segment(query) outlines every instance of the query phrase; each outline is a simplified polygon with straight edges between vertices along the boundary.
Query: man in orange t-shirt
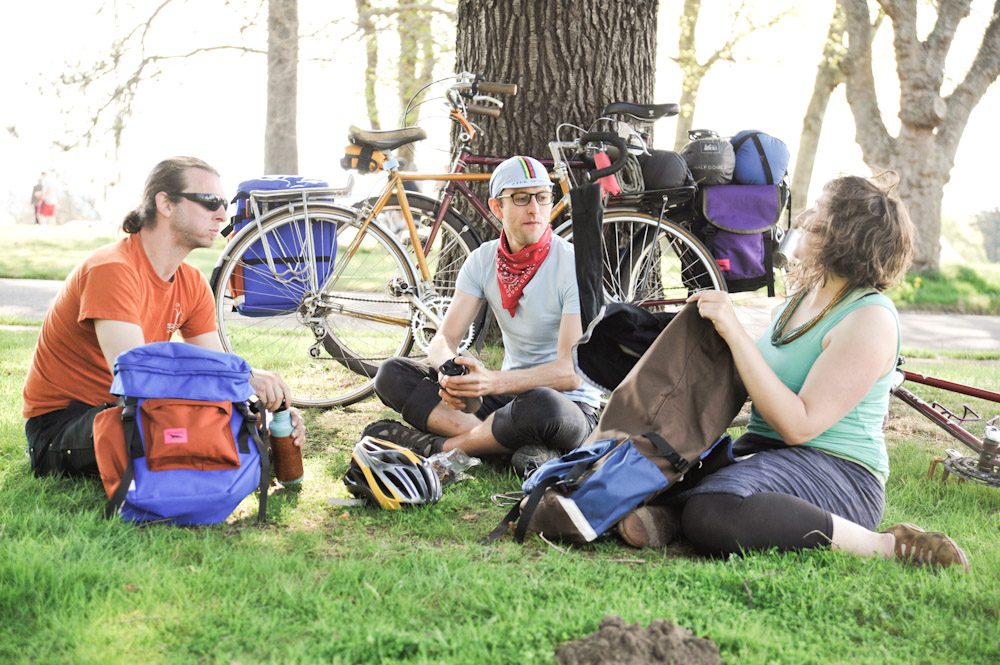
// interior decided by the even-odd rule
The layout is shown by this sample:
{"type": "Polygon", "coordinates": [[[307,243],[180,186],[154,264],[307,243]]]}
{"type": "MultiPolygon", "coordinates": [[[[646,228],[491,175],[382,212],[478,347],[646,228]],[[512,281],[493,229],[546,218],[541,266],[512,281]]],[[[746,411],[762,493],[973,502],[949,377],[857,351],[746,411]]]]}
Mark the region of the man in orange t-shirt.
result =
{"type": "MultiPolygon", "coordinates": [[[[201,159],[178,156],[159,163],[148,176],[141,206],[127,215],[123,223],[126,238],[96,251],[70,274],[44,320],[23,392],[23,413],[32,471],[38,476],[54,473],[98,476],[93,447],[93,421],[96,414],[117,398],[110,394],[115,358],[122,352],[146,343],[168,341],[178,331],[185,342],[214,350],[223,350],[217,333],[211,291],[202,273],[182,261],[194,248],[211,246],[225,220],[226,206],[218,173],[201,159]]],[[[250,382],[260,400],[272,411],[291,399],[290,389],[277,374],[254,368],[250,382]]],[[[292,409],[295,444],[304,442],[304,428],[298,412],[292,409]]]]}

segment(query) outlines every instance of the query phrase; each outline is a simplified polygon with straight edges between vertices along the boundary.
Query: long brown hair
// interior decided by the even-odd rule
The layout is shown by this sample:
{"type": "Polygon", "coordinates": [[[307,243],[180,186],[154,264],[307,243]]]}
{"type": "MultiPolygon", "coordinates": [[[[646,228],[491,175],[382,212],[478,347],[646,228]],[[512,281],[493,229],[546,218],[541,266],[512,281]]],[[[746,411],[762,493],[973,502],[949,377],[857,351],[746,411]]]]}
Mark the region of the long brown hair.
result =
{"type": "Polygon", "coordinates": [[[129,234],[137,233],[144,227],[154,227],[156,218],[156,195],[160,192],[174,193],[184,191],[187,186],[187,170],[194,168],[205,170],[219,177],[216,170],[201,159],[190,157],[178,156],[161,161],[150,173],[145,183],[142,201],[139,207],[129,212],[125,217],[122,224],[123,231],[129,234]]]}
{"type": "Polygon", "coordinates": [[[824,188],[825,196],[809,224],[807,232],[817,234],[814,252],[802,262],[790,277],[797,287],[807,288],[820,282],[830,273],[844,277],[851,288],[868,287],[882,291],[895,283],[904,274],[912,259],[915,231],[905,206],[894,191],[898,181],[898,175],[891,171],[885,171],[870,179],[854,176],[841,177],[828,182],[824,188]]]}

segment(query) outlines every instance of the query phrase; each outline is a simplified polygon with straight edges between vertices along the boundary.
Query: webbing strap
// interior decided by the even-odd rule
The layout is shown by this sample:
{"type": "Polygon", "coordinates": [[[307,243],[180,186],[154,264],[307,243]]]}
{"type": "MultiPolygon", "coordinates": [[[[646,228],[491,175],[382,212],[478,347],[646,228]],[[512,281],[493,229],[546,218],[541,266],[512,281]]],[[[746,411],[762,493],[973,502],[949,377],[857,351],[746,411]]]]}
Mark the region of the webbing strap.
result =
{"type": "Polygon", "coordinates": [[[511,522],[518,520],[520,513],[520,501],[517,501],[499,523],[483,540],[483,544],[488,544],[500,538],[509,528],[511,522]]]}
{"type": "Polygon", "coordinates": [[[104,517],[109,519],[115,516],[123,504],[134,477],[133,457],[139,457],[143,454],[136,421],[136,407],[137,401],[133,398],[127,398],[121,414],[122,423],[125,436],[123,442],[126,454],[126,466],[117,487],[105,506],[104,517]],[[133,454],[137,448],[139,454],[133,454]]]}
{"type": "Polygon", "coordinates": [[[684,474],[690,468],[691,464],[676,451],[665,439],[655,432],[646,432],[643,436],[647,438],[657,449],[674,467],[679,473],[684,474]]]}
{"type": "Polygon", "coordinates": [[[254,445],[258,452],[260,463],[260,480],[258,488],[259,500],[257,521],[262,524],[266,518],[266,508],[271,471],[270,456],[270,434],[265,430],[262,438],[257,423],[266,423],[266,410],[262,404],[256,407],[262,413],[259,417],[257,411],[246,402],[241,402],[237,407],[243,417],[243,425],[240,432],[240,439],[245,445],[248,438],[253,441],[254,445]]]}

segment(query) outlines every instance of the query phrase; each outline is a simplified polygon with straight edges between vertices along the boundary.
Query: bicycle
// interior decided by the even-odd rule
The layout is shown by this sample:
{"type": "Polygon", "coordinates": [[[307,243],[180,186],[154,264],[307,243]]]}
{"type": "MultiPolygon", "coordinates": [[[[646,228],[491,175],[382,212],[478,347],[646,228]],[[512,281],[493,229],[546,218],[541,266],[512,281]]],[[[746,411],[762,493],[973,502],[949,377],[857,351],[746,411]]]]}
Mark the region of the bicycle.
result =
{"type": "MultiPolygon", "coordinates": [[[[986,419],[982,438],[971,432],[965,427],[966,423],[983,421],[982,416],[965,403],[962,415],[936,401],[929,403],[902,385],[908,381],[1000,404],[1000,393],[897,368],[891,391],[893,395],[925,417],[975,453],[975,457],[963,455],[955,449],[947,449],[945,456],[933,458],[928,469],[928,478],[934,477],[938,464],[943,467],[942,480],[953,474],[960,478],[994,487],[1000,487],[1000,414],[986,419]]],[[[901,357],[899,366],[905,361],[901,357]]]]}
{"type": "MultiPolygon", "coordinates": [[[[427,135],[418,127],[379,133],[352,132],[363,150],[377,151],[390,180],[373,205],[355,209],[335,204],[336,189],[251,193],[251,205],[270,204],[273,208],[237,233],[222,252],[211,277],[222,346],[246,358],[253,365],[276,369],[290,383],[299,406],[348,405],[370,395],[377,366],[387,357],[408,356],[415,345],[425,348],[450,300],[458,267],[480,240],[465,219],[440,201],[407,192],[402,185],[409,180],[433,179],[455,184],[488,179],[489,173],[462,173],[471,154],[462,140],[451,173],[426,175],[402,173],[391,151],[427,135]],[[405,246],[377,220],[395,202],[410,241],[405,246]],[[263,307],[248,307],[248,300],[264,299],[265,292],[280,304],[263,307]]],[[[484,82],[471,75],[462,75],[448,93],[454,120],[475,130],[465,118],[467,112],[499,113],[498,109],[474,102],[497,103],[480,92],[514,92],[510,84],[484,82]]],[[[679,268],[680,262],[663,262],[659,250],[634,252],[647,262],[611,256],[607,262],[614,269],[629,265],[627,276],[607,280],[619,292],[613,296],[633,303],[644,298],[635,288],[641,266],[679,268]]],[[[672,229],[660,221],[624,211],[618,218],[609,214],[604,223],[638,246],[652,247],[672,229]]],[[[723,288],[721,277],[704,248],[679,228],[665,245],[674,254],[693,248],[705,271],[723,288]]],[[[472,201],[472,190],[454,185],[472,201]]],[[[468,346],[477,330],[473,329],[462,343],[468,346]]],[[[683,299],[660,297],[660,305],[683,299]]],[[[569,183],[565,182],[563,201],[568,201],[569,183]]],[[[661,280],[656,288],[674,284],[671,280],[661,280]]]]}

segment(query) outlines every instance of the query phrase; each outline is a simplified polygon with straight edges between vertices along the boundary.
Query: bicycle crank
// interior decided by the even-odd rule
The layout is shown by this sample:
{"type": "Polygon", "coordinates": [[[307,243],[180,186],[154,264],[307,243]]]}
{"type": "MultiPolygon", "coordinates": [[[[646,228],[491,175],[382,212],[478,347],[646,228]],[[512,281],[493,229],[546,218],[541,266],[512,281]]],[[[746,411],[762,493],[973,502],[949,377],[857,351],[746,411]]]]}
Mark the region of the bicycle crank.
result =
{"type": "Polygon", "coordinates": [[[947,457],[938,457],[933,459],[928,470],[928,478],[933,477],[936,466],[941,463],[943,469],[941,480],[945,482],[951,473],[961,480],[966,480],[993,487],[1000,487],[1000,462],[995,455],[986,459],[982,456],[976,458],[964,456],[954,449],[947,449],[946,453],[947,457]]]}
{"type": "MultiPolygon", "coordinates": [[[[414,341],[421,350],[426,353],[431,340],[436,333],[452,300],[451,296],[447,296],[435,293],[423,295],[419,300],[411,301],[411,329],[414,341]]],[[[470,327],[459,344],[459,351],[466,349],[471,345],[475,333],[474,326],[470,327]]]]}

